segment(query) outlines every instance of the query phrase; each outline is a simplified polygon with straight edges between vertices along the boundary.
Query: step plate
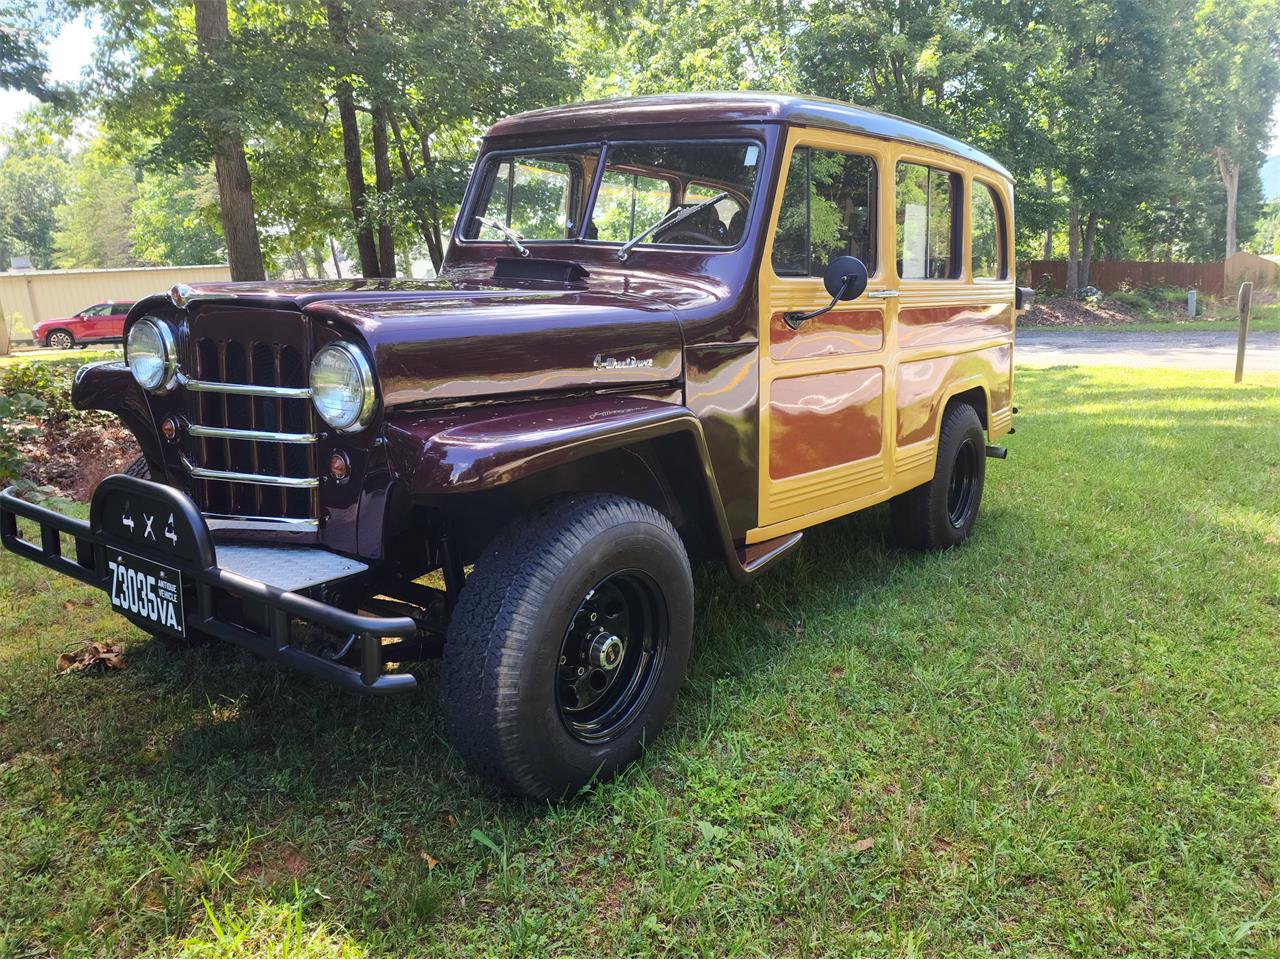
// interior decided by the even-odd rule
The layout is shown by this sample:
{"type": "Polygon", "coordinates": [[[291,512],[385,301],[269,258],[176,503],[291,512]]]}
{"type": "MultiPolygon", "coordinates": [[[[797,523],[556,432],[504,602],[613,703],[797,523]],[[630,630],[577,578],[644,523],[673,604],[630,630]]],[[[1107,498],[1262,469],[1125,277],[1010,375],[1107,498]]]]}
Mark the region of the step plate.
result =
{"type": "Polygon", "coordinates": [[[295,591],[358,574],[368,569],[367,564],[319,548],[305,547],[218,543],[215,548],[218,567],[229,572],[265,583],[282,590],[295,591]]]}

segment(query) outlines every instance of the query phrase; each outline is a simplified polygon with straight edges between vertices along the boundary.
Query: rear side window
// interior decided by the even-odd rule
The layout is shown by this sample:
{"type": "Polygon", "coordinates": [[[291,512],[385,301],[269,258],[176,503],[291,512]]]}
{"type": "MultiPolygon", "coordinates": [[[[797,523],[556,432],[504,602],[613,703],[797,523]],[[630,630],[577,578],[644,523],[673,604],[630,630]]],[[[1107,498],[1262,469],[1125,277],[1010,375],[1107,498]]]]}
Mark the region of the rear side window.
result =
{"type": "Polygon", "coordinates": [[[904,279],[945,279],[957,276],[957,259],[955,254],[959,206],[957,201],[959,177],[949,172],[913,163],[898,163],[896,174],[896,229],[898,275],[904,279]]]}
{"type": "Polygon", "coordinates": [[[876,270],[874,226],[876,171],[874,160],[864,155],[797,147],[792,155],[782,199],[772,253],[773,270],[777,276],[820,276],[832,258],[842,255],[852,255],[863,261],[871,274],[876,270]]]}
{"type": "Polygon", "coordinates": [[[1005,262],[1003,221],[999,199],[990,186],[973,180],[970,191],[971,257],[972,276],[976,279],[1001,279],[1006,275],[1005,262]]]}

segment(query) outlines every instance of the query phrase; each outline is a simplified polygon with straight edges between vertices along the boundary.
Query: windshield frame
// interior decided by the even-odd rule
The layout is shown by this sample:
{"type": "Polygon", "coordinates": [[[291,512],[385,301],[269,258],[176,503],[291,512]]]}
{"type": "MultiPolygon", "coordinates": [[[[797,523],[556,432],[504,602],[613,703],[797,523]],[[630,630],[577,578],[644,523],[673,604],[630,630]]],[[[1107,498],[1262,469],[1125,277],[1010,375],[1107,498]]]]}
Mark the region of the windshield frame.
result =
{"type": "MultiPolygon", "coordinates": [[[[609,151],[615,145],[663,143],[746,144],[757,146],[759,153],[755,164],[757,173],[745,206],[748,226],[733,246],[713,246],[697,244],[656,243],[647,239],[631,248],[632,254],[644,250],[710,254],[728,254],[740,250],[747,242],[751,232],[750,227],[765,181],[771,176],[768,167],[768,144],[765,138],[744,133],[739,135],[702,137],[694,136],[657,137],[651,136],[634,136],[594,139],[575,142],[502,147],[484,151],[478,159],[468,183],[466,198],[450,241],[466,246],[510,246],[505,239],[465,237],[466,227],[472,223],[481,201],[481,194],[491,169],[508,157],[570,151],[600,149],[600,158],[585,197],[584,214],[573,235],[560,238],[521,238],[521,242],[532,250],[544,246],[573,245],[590,249],[619,250],[627,241],[589,239],[585,234],[594,214],[602,180],[609,163],[609,151]]],[[[690,179],[689,183],[705,187],[711,182],[706,176],[690,179]]]]}

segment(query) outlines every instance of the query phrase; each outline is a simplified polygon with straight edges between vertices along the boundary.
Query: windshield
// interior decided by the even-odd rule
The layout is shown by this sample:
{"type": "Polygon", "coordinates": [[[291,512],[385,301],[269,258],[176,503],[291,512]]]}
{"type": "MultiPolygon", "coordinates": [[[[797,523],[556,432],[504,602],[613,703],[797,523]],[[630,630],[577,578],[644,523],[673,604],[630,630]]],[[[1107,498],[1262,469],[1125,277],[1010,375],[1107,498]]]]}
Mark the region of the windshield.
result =
{"type": "Polygon", "coordinates": [[[742,239],[757,178],[761,147],[754,141],[654,141],[610,143],[489,155],[479,174],[479,192],[463,234],[466,238],[510,243],[514,240],[496,225],[504,227],[521,242],[584,240],[623,245],[640,236],[642,245],[733,247],[742,239]],[[724,196],[687,216],[674,216],[678,208],[691,208],[720,195],[724,196]],[[603,152],[604,165],[594,203],[589,196],[603,152]],[[668,223],[655,228],[669,213],[668,223]]]}

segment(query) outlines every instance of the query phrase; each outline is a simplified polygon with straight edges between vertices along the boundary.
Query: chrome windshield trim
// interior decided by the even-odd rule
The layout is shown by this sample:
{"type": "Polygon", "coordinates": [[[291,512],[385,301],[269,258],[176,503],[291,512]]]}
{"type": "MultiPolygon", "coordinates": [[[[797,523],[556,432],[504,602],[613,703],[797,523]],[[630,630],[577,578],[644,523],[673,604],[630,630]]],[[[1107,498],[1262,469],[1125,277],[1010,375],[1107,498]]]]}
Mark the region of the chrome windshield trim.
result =
{"type": "Polygon", "coordinates": [[[221,393],[237,395],[297,399],[309,399],[314,395],[310,387],[297,388],[264,386],[248,384],[221,383],[194,379],[179,375],[179,384],[188,390],[195,392],[221,393]]]}
{"type": "Polygon", "coordinates": [[[299,444],[315,444],[318,440],[318,435],[311,433],[292,433],[206,426],[195,424],[189,424],[186,431],[192,436],[299,444]]]}
{"type": "Polygon", "coordinates": [[[184,456],[182,460],[184,467],[192,477],[206,479],[297,488],[315,488],[319,486],[319,479],[314,477],[291,477],[264,475],[197,467],[184,456]]]}

